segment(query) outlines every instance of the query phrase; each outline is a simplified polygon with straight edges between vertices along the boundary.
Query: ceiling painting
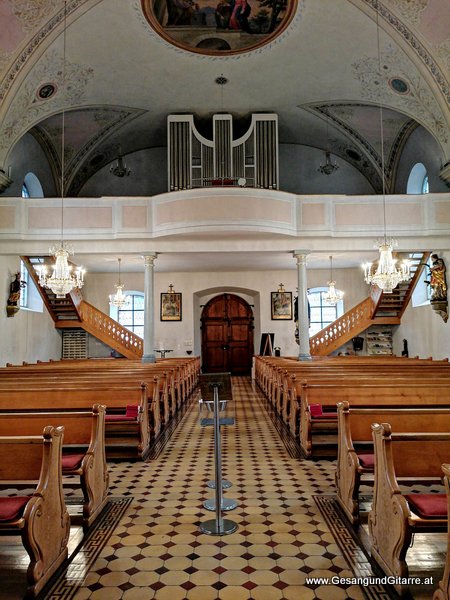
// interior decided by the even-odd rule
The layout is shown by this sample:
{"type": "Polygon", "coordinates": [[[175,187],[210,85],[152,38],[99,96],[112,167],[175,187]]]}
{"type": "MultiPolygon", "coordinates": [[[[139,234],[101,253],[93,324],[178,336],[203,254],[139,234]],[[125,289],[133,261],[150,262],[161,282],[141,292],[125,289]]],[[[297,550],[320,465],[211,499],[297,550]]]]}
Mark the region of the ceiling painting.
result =
{"type": "Polygon", "coordinates": [[[151,27],[168,42],[182,49],[205,55],[231,55],[249,51],[265,45],[280,35],[292,20],[297,8],[297,0],[142,0],[142,10],[151,27]]]}

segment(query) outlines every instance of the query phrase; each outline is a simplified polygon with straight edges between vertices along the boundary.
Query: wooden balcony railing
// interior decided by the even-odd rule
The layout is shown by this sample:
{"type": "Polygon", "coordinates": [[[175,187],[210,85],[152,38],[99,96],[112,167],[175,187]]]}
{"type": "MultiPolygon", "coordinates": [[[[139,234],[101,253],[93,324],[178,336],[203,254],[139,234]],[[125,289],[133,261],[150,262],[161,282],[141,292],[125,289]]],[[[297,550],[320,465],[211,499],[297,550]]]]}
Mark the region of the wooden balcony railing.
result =
{"type": "Polygon", "coordinates": [[[310,339],[310,349],[311,355],[326,356],[366,329],[371,325],[374,308],[374,299],[369,297],[348,311],[341,317],[336,320],[331,324],[323,329],[310,339]]]}
{"type": "Polygon", "coordinates": [[[82,328],[106,344],[114,348],[126,357],[132,359],[138,359],[142,358],[143,352],[143,340],[138,336],[121,325],[116,321],[86,301],[81,300],[78,308],[81,319],[81,324],[82,328]]]}

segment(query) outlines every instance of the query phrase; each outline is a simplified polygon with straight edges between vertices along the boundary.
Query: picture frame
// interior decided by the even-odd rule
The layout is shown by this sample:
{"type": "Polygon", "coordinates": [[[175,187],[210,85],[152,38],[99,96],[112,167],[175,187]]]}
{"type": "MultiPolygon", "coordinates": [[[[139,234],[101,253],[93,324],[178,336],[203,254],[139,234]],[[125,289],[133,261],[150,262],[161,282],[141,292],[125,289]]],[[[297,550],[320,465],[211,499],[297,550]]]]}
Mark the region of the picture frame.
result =
{"type": "Polygon", "coordinates": [[[292,307],[292,292],[280,291],[275,292],[271,292],[271,320],[292,320],[293,316],[292,307]]]}
{"type": "Polygon", "coordinates": [[[182,321],[182,294],[175,292],[166,292],[160,294],[161,299],[160,302],[160,321],[182,321]]]}

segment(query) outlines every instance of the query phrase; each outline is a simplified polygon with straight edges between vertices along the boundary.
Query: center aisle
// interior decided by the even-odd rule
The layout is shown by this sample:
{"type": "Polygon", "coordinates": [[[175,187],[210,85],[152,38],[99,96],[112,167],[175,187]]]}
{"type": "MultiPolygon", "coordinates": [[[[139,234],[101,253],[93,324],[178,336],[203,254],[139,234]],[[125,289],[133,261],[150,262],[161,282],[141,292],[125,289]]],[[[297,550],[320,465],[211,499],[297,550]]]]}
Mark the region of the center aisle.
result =
{"type": "Polygon", "coordinates": [[[365,598],[358,586],[338,587],[331,584],[332,577],[353,577],[312,496],[334,492],[334,468],[331,462],[323,461],[319,464],[290,457],[263,406],[261,394],[248,377],[233,379],[233,395],[236,406],[236,425],[222,428],[223,476],[233,482],[233,487],[224,491],[224,496],[238,500],[238,507],[227,516],[238,524],[238,532],[224,537],[209,536],[199,532],[199,523],[214,518],[214,513],[205,510],[201,503],[215,494],[205,486],[214,473],[212,427],[200,427],[197,406],[194,402],[158,459],[147,463],[111,464],[111,496],[133,495],[133,504],[92,568],[83,587],[77,593],[76,600],[151,600],[218,600],[291,600],[365,598]],[[307,584],[306,577],[325,577],[330,579],[330,585],[307,584]]]}

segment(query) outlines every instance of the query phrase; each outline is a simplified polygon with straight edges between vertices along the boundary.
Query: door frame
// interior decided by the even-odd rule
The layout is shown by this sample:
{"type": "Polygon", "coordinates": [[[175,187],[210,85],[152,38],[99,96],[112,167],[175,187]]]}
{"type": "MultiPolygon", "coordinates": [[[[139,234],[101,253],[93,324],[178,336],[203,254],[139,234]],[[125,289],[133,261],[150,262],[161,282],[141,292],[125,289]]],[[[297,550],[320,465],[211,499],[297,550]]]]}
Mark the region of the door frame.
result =
{"type": "Polygon", "coordinates": [[[199,290],[194,293],[193,304],[194,326],[194,354],[201,357],[202,344],[201,329],[201,318],[202,310],[209,300],[218,295],[228,293],[240,296],[252,306],[253,314],[253,342],[254,352],[257,347],[256,341],[260,339],[261,332],[260,301],[260,292],[256,289],[233,286],[218,286],[199,290]]]}

